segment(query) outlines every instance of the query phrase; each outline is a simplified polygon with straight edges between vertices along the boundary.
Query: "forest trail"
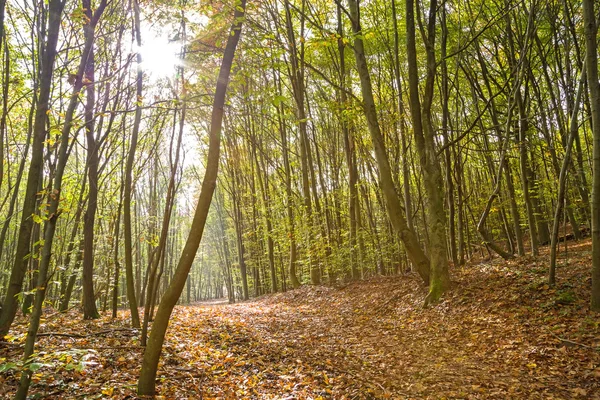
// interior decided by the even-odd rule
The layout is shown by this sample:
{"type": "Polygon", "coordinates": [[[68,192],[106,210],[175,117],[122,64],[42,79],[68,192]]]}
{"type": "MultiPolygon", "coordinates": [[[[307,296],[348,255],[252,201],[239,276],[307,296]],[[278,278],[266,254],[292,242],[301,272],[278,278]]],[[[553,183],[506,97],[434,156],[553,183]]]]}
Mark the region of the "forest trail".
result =
{"type": "MultiPolygon", "coordinates": [[[[305,286],[290,292],[264,296],[256,300],[230,305],[221,300],[177,307],[171,320],[159,373],[159,398],[352,399],[390,398],[431,399],[451,398],[518,399],[600,399],[600,320],[588,310],[590,248],[588,240],[575,247],[571,245],[569,267],[559,269],[559,284],[554,290],[545,284],[546,256],[507,262],[496,260],[453,270],[455,287],[438,306],[422,309],[424,291],[413,276],[375,278],[337,288],[305,286]]],[[[32,391],[48,398],[133,398],[141,354],[136,332],[126,329],[128,315],[123,311],[116,322],[105,316],[80,328],[80,319],[69,314],[50,316],[41,330],[72,336],[40,336],[43,364],[34,377],[32,391]]],[[[0,348],[0,358],[13,359],[20,354],[25,325],[19,323],[13,345],[0,348]]],[[[14,371],[0,373],[0,392],[9,398],[17,383],[14,371]]]]}

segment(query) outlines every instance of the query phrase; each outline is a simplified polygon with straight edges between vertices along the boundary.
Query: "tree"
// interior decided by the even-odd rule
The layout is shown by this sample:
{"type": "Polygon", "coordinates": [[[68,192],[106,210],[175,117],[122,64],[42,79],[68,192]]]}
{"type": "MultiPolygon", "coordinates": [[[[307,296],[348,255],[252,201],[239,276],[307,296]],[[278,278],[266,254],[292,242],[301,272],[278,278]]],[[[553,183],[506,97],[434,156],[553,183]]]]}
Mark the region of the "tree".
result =
{"type": "Polygon", "coordinates": [[[144,355],[138,385],[138,394],[143,395],[153,395],[155,391],[155,382],[159,359],[170,316],[181,294],[201,240],[212,197],[216,184],[219,161],[221,128],[223,117],[226,93],[236,48],[240,38],[246,4],[245,0],[241,0],[236,6],[230,35],[228,37],[218,77],[213,104],[210,127],[209,148],[205,173],[190,232],[171,282],[160,303],[144,355]]]}
{"type": "Polygon", "coordinates": [[[589,0],[583,0],[583,14],[585,26],[586,60],[587,77],[590,99],[592,123],[593,145],[593,173],[591,210],[592,216],[592,287],[591,306],[593,310],[600,311],[600,83],[598,80],[598,64],[597,37],[598,27],[595,18],[594,2],[589,0]]]}
{"type": "Polygon", "coordinates": [[[48,21],[47,38],[43,48],[43,53],[41,57],[41,74],[38,99],[33,130],[33,139],[32,150],[25,195],[22,208],[22,214],[16,250],[10,276],[10,283],[4,299],[2,310],[0,314],[0,337],[4,337],[8,333],[16,314],[18,306],[17,296],[21,291],[27,263],[29,248],[34,220],[35,208],[43,165],[43,151],[47,133],[45,128],[52,81],[52,77],[56,55],[56,50],[60,28],[60,22],[65,2],[64,0],[51,0],[48,5],[48,21]]]}
{"type": "MultiPolygon", "coordinates": [[[[135,106],[136,104],[135,116],[125,170],[125,181],[123,207],[124,236],[125,252],[125,267],[127,290],[127,297],[131,314],[132,326],[138,328],[140,327],[140,323],[137,305],[133,272],[133,257],[131,211],[131,203],[133,186],[132,175],[133,166],[137,145],[139,128],[141,120],[143,93],[143,82],[142,59],[141,52],[137,51],[137,62],[136,93],[135,106]]],[[[138,0],[132,1],[134,13],[134,28],[136,41],[138,48],[141,48],[140,15],[138,0]]]]}
{"type": "Polygon", "coordinates": [[[363,101],[363,108],[367,121],[372,140],[379,169],[379,176],[381,187],[385,197],[388,213],[392,224],[402,239],[409,257],[415,266],[419,274],[425,283],[429,283],[430,279],[429,267],[430,263],[422,249],[413,231],[409,228],[403,215],[399,196],[395,187],[387,154],[377,118],[377,111],[372,92],[371,82],[365,54],[361,28],[359,6],[357,0],[348,0],[354,39],[354,52],[358,71],[360,78],[363,101]]]}
{"type": "MultiPolygon", "coordinates": [[[[85,73],[88,69],[88,64],[92,56],[95,36],[95,28],[107,4],[107,0],[102,0],[95,12],[90,14],[84,26],[85,34],[85,41],[70,100],[60,138],[60,144],[52,191],[49,197],[48,218],[44,228],[44,235],[43,246],[37,279],[37,284],[34,304],[27,335],[24,356],[24,364],[29,363],[34,350],[35,342],[39,327],[48,280],[48,275],[55,231],[58,218],[61,213],[60,206],[62,182],[65,169],[69,155],[69,149],[70,135],[73,124],[73,117],[85,79],[85,73]]],[[[32,368],[27,368],[22,372],[16,399],[26,399],[32,373],[32,368]]]]}
{"type": "MultiPolygon", "coordinates": [[[[427,70],[423,101],[419,99],[417,60],[415,37],[414,11],[415,7],[413,0],[406,0],[406,8],[407,52],[411,111],[414,135],[422,171],[424,184],[428,199],[427,224],[429,228],[429,254],[431,259],[430,278],[430,291],[425,301],[426,304],[436,302],[449,287],[450,283],[448,268],[446,229],[446,219],[443,194],[440,190],[443,186],[441,170],[435,147],[434,130],[431,112],[437,63],[435,57],[435,47],[437,0],[430,1],[426,33],[421,25],[422,35],[424,39],[427,58],[427,70]]],[[[417,0],[416,10],[420,13],[420,5],[417,0]]]]}

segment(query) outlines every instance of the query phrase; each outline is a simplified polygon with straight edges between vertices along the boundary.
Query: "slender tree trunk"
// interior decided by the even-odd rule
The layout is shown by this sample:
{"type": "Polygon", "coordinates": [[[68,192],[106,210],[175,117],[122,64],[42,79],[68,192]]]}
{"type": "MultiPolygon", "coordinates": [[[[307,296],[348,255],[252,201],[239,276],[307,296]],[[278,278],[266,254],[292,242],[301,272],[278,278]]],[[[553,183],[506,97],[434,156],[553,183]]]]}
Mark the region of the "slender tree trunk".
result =
{"type": "Polygon", "coordinates": [[[77,203],[77,208],[74,219],[72,223],[73,227],[71,233],[68,247],[66,253],[65,263],[64,264],[67,269],[64,274],[64,278],[61,283],[61,301],[59,307],[59,311],[64,312],[68,310],[75,278],[78,271],[74,267],[69,275],[67,272],[71,262],[72,257],[76,247],[78,253],[75,259],[78,260],[77,264],[78,266],[82,248],[80,249],[79,243],[76,239],[84,206],[84,196],[87,179],[86,176],[86,171],[84,171],[79,199],[77,203]]]}
{"type": "MultiPolygon", "coordinates": [[[[116,318],[117,314],[119,299],[120,266],[119,255],[119,251],[120,243],[119,239],[120,235],[120,230],[121,214],[123,199],[123,193],[124,189],[123,180],[121,179],[120,191],[115,224],[115,229],[113,237],[114,243],[113,257],[114,269],[114,281],[112,297],[112,318],[116,318]]],[[[123,176],[123,168],[121,171],[121,176],[123,176]]]]}
{"type": "Polygon", "coordinates": [[[578,115],[586,78],[586,68],[585,65],[581,75],[574,105],[572,112],[570,126],[570,131],[565,150],[565,153],[559,177],[559,189],[557,197],[557,201],[555,210],[551,240],[549,277],[548,278],[550,285],[555,285],[556,281],[556,265],[558,238],[562,210],[565,198],[566,187],[568,168],[571,162],[570,158],[575,137],[579,128],[577,115],[578,115]]]}
{"type": "Polygon", "coordinates": [[[237,243],[238,255],[238,261],[242,283],[243,296],[243,300],[249,300],[249,292],[247,272],[247,267],[245,259],[245,246],[243,240],[243,215],[241,210],[241,206],[238,199],[234,207],[236,216],[235,221],[235,226],[237,243]]]}
{"type": "Polygon", "coordinates": [[[221,127],[222,123],[227,86],[236,48],[240,37],[245,8],[245,0],[241,0],[240,5],[236,8],[231,33],[228,37],[218,77],[213,106],[209,139],[209,147],[205,174],[196,210],[189,235],[184,248],[178,265],[172,278],[171,282],[160,303],[146,349],[144,353],[138,386],[138,395],[154,395],[157,370],[161,351],[172,310],[176,304],[181,294],[200,243],[216,183],[219,161],[221,127]]]}
{"type": "Polygon", "coordinates": [[[461,150],[454,147],[455,171],[454,170],[457,187],[457,202],[458,216],[457,220],[458,224],[458,265],[465,265],[467,250],[465,240],[465,214],[464,210],[465,206],[465,201],[463,193],[464,182],[462,162],[461,150]]]}
{"type": "MultiPolygon", "coordinates": [[[[300,285],[297,275],[297,250],[294,213],[294,205],[292,187],[292,175],[289,157],[288,138],[285,120],[283,119],[284,112],[282,103],[277,108],[277,117],[281,140],[282,154],[285,172],[286,198],[286,211],[288,223],[288,232],[290,253],[289,260],[289,266],[290,282],[293,288],[298,288],[300,285]]],[[[277,82],[279,95],[281,95],[281,84],[279,76],[277,82]]]]}
{"type": "Polygon", "coordinates": [[[519,256],[524,256],[525,252],[522,229],[521,228],[521,219],[517,202],[516,201],[516,196],[512,171],[508,157],[504,154],[504,164],[505,166],[504,171],[509,200],[510,209],[517,248],[517,252],[519,256]]]}
{"type": "Polygon", "coordinates": [[[21,292],[23,281],[25,274],[33,224],[32,216],[35,212],[35,206],[37,199],[37,192],[43,169],[43,160],[44,142],[46,138],[46,124],[49,99],[52,85],[52,77],[56,55],[56,50],[59,34],[61,17],[64,7],[64,0],[50,0],[48,4],[49,15],[48,22],[47,39],[43,49],[39,93],[33,131],[33,138],[31,158],[20,223],[15,258],[11,271],[8,289],[6,293],[0,317],[0,337],[4,337],[10,329],[18,308],[17,294],[21,292]]]}
{"type": "Polygon", "coordinates": [[[449,115],[450,117],[449,102],[448,73],[446,57],[447,53],[447,43],[448,31],[446,23],[446,5],[443,3],[441,11],[442,30],[441,41],[441,46],[442,50],[441,54],[442,92],[442,129],[444,140],[445,178],[447,189],[448,222],[449,230],[448,235],[450,253],[454,266],[458,265],[457,245],[456,241],[455,220],[455,210],[454,183],[452,177],[452,163],[449,126],[449,115]]]}
{"type": "MultiPolygon", "coordinates": [[[[130,140],[130,145],[126,163],[125,174],[125,183],[123,204],[124,208],[123,212],[124,232],[125,260],[125,265],[127,296],[131,314],[132,327],[136,328],[140,328],[140,322],[137,304],[133,271],[133,260],[132,255],[133,251],[132,240],[131,203],[133,188],[132,177],[140,123],[142,110],[141,105],[143,93],[143,82],[142,59],[140,51],[137,51],[137,58],[136,99],[136,107],[135,116],[132,134],[130,140]]],[[[140,17],[138,0],[133,0],[135,33],[138,49],[141,48],[140,17]]]]}
{"type": "MultiPolygon", "coordinates": [[[[310,146],[307,133],[307,119],[305,107],[304,66],[304,15],[301,15],[301,19],[300,45],[296,43],[295,35],[291,16],[289,0],[285,0],[286,27],[290,46],[289,46],[291,70],[290,77],[293,93],[297,108],[297,116],[300,136],[299,140],[300,146],[300,154],[302,181],[302,189],[304,205],[308,227],[308,241],[311,284],[320,284],[320,273],[314,249],[315,241],[313,231],[315,227],[311,196],[311,184],[309,174],[309,170],[310,146]]],[[[305,0],[302,0],[302,9],[304,9],[305,0]]]]}
{"type": "Polygon", "coordinates": [[[372,88],[369,70],[365,54],[359,15],[359,8],[357,0],[348,0],[354,37],[354,51],[358,72],[360,77],[364,112],[367,119],[370,134],[372,139],[379,171],[380,184],[386,200],[386,204],[389,216],[394,228],[399,234],[404,244],[410,259],[425,283],[429,284],[429,260],[423,251],[413,231],[407,225],[400,203],[400,198],[397,192],[392,175],[383,136],[377,118],[377,113],[372,88]]]}
{"type": "Polygon", "coordinates": [[[594,0],[583,0],[583,11],[585,31],[587,80],[590,99],[592,123],[593,143],[593,171],[592,194],[592,266],[592,281],[591,308],[596,311],[600,311],[600,84],[598,78],[598,62],[597,39],[598,26],[595,19],[594,0]]]}
{"type": "MultiPolygon", "coordinates": [[[[95,116],[94,115],[96,99],[95,92],[95,67],[94,50],[92,44],[85,69],[84,75],[86,92],[85,117],[85,129],[87,145],[88,196],[87,209],[84,215],[84,248],[82,272],[83,299],[84,319],[95,319],[100,317],[95,301],[93,276],[94,262],[94,230],[98,196],[98,147],[94,135],[95,116]]],[[[82,0],[82,6],[88,18],[92,19],[91,0],[82,0]]],[[[93,29],[84,29],[86,41],[90,35],[92,42],[94,33],[93,29]]]]}
{"type": "Polygon", "coordinates": [[[216,203],[218,217],[219,227],[219,235],[221,240],[221,244],[223,248],[223,256],[227,272],[228,292],[229,303],[235,303],[235,296],[233,280],[231,269],[231,259],[227,235],[226,236],[226,231],[225,222],[223,216],[224,211],[223,206],[224,202],[222,190],[217,190],[216,203]]]}
{"type": "Polygon", "coordinates": [[[269,176],[263,160],[258,155],[259,152],[256,149],[258,143],[254,143],[259,139],[253,136],[252,143],[254,159],[256,165],[257,177],[262,196],[263,205],[264,209],[263,213],[266,231],[268,259],[271,282],[271,292],[273,293],[277,292],[277,280],[274,256],[274,243],[273,236],[274,234],[271,219],[272,221],[271,203],[269,193],[269,176]],[[264,179],[263,176],[262,170],[264,173],[264,179]]]}
{"type": "MultiPolygon", "coordinates": [[[[0,186],[1,188],[4,178],[4,172],[5,160],[4,145],[5,139],[6,123],[8,112],[8,100],[9,102],[8,92],[10,81],[10,55],[7,47],[2,47],[5,42],[5,31],[4,24],[6,0],[0,0],[0,55],[4,49],[4,73],[2,89],[3,94],[2,109],[2,113],[0,119],[0,186]]],[[[0,240],[0,248],[4,243],[0,240]]],[[[18,191],[18,186],[15,186],[15,190],[18,191]]]]}
{"type": "MultiPolygon", "coordinates": [[[[69,154],[69,140],[75,109],[79,100],[79,94],[82,89],[85,71],[92,51],[95,36],[94,31],[96,25],[106,6],[106,0],[102,0],[95,12],[91,14],[88,22],[84,25],[85,35],[85,44],[69,104],[65,114],[65,119],[60,139],[60,143],[52,193],[49,197],[48,217],[44,231],[44,242],[39,267],[34,305],[27,334],[23,359],[25,363],[32,362],[30,358],[33,354],[36,338],[40,323],[49,276],[48,275],[57,220],[60,214],[59,205],[61,197],[62,180],[69,154]]],[[[15,399],[26,400],[32,374],[31,369],[24,369],[20,381],[18,390],[15,399]]]]}
{"type": "MultiPolygon", "coordinates": [[[[171,140],[170,151],[170,176],[168,184],[161,229],[158,246],[155,249],[155,254],[152,261],[152,265],[148,279],[144,309],[144,314],[141,337],[141,342],[142,346],[146,346],[146,342],[148,325],[152,315],[152,310],[155,299],[154,295],[155,290],[158,286],[158,276],[157,278],[159,264],[164,260],[171,217],[175,197],[176,185],[176,178],[179,162],[181,145],[184,131],[187,108],[187,103],[184,76],[184,70],[181,66],[179,73],[182,78],[181,87],[182,92],[181,97],[182,106],[178,133],[175,145],[175,153],[174,160],[172,155],[174,136],[171,140]]],[[[185,27],[182,22],[184,34],[185,39],[185,27]]]]}
{"type": "Polygon", "coordinates": [[[344,34],[342,19],[342,11],[340,5],[337,6],[338,36],[338,47],[340,67],[339,71],[340,89],[339,93],[341,106],[340,115],[340,122],[342,129],[344,140],[344,147],[348,169],[349,199],[350,238],[350,254],[352,278],[356,280],[360,278],[360,271],[358,267],[359,261],[358,257],[357,240],[358,229],[357,219],[358,215],[357,210],[358,197],[357,182],[357,174],[355,148],[355,144],[349,126],[349,122],[344,112],[347,108],[346,79],[345,53],[344,34]]]}

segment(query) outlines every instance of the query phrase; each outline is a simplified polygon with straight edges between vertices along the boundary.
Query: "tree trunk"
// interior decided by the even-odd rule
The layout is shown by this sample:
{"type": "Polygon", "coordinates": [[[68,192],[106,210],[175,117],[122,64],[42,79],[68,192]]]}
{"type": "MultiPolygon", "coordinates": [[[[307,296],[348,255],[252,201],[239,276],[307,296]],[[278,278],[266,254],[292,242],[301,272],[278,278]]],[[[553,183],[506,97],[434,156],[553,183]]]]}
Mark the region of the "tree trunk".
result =
{"type": "MultiPolygon", "coordinates": [[[[114,278],[112,301],[112,318],[116,318],[117,314],[119,299],[119,286],[120,272],[119,251],[120,243],[119,239],[120,235],[120,228],[122,204],[124,187],[123,186],[123,180],[121,179],[119,198],[119,202],[117,210],[113,240],[114,250],[113,248],[114,278]]],[[[121,177],[123,174],[123,167],[121,170],[121,177]]]]}
{"type": "Polygon", "coordinates": [[[10,277],[9,285],[3,303],[2,311],[0,315],[0,337],[4,337],[10,329],[18,308],[17,294],[21,292],[24,277],[28,261],[26,257],[29,251],[33,222],[32,216],[35,212],[35,205],[38,197],[37,192],[43,169],[43,159],[44,143],[46,139],[46,124],[49,99],[52,85],[52,77],[56,55],[56,50],[59,34],[61,17],[64,7],[64,0],[50,0],[48,5],[49,15],[48,20],[47,39],[43,49],[39,95],[34,123],[32,150],[27,182],[22,210],[16,251],[10,277]]]}
{"type": "Polygon", "coordinates": [[[348,169],[349,198],[350,246],[350,257],[352,278],[356,280],[360,279],[360,271],[358,267],[360,260],[358,259],[357,242],[358,227],[357,218],[359,217],[357,211],[358,196],[357,183],[357,173],[355,147],[355,143],[349,128],[349,122],[344,112],[347,106],[346,82],[345,49],[343,32],[342,13],[341,7],[338,3],[337,10],[338,32],[338,47],[340,67],[339,71],[340,89],[339,94],[342,109],[340,113],[340,122],[344,139],[344,147],[348,169]]]}
{"type": "Polygon", "coordinates": [[[592,241],[592,281],[591,308],[596,311],[600,311],[600,84],[598,80],[598,64],[597,37],[598,27],[595,19],[594,0],[583,0],[583,8],[585,31],[587,80],[590,99],[592,123],[593,145],[593,172],[592,195],[592,225],[591,229],[592,241]]]}
{"type": "MultiPolygon", "coordinates": [[[[288,232],[290,253],[289,260],[289,266],[290,282],[293,288],[298,288],[300,285],[297,275],[297,248],[295,232],[294,207],[292,188],[292,176],[289,156],[288,139],[286,125],[284,118],[283,103],[277,107],[277,117],[281,140],[282,154],[285,172],[286,198],[286,211],[288,223],[288,232]]],[[[282,92],[280,79],[278,76],[277,81],[279,96],[282,92]]]]}
{"type": "MultiPolygon", "coordinates": [[[[310,146],[307,131],[307,119],[305,107],[304,67],[304,14],[301,15],[301,37],[299,46],[296,42],[291,16],[289,0],[285,0],[286,25],[289,43],[290,60],[291,68],[290,78],[292,86],[292,90],[297,108],[297,117],[300,136],[299,140],[300,144],[300,154],[304,208],[306,215],[305,219],[308,225],[308,255],[310,262],[310,271],[311,283],[316,285],[320,283],[320,272],[316,257],[314,232],[315,224],[312,207],[311,193],[311,181],[309,175],[310,146]],[[297,47],[301,50],[298,52],[297,47]]],[[[304,0],[302,2],[304,10],[304,0]]]]}
{"type": "MultiPolygon", "coordinates": [[[[172,212],[176,191],[176,177],[179,164],[180,152],[184,131],[187,108],[187,94],[185,86],[184,68],[180,67],[178,73],[181,78],[181,96],[179,100],[182,103],[178,134],[175,143],[175,155],[173,160],[173,144],[175,137],[175,127],[173,127],[173,132],[169,149],[170,173],[165,202],[160,235],[158,245],[154,250],[154,255],[152,261],[147,284],[146,295],[144,306],[144,312],[141,336],[141,342],[142,346],[146,346],[148,325],[151,319],[155,297],[156,288],[158,287],[158,270],[159,266],[164,260],[172,212]]],[[[183,34],[183,44],[181,57],[182,63],[185,58],[185,40],[186,36],[185,25],[182,18],[181,27],[183,34]]],[[[177,112],[174,112],[173,123],[175,124],[177,112]]]]}
{"type": "Polygon", "coordinates": [[[394,183],[382,133],[377,118],[377,112],[373,95],[370,75],[365,54],[359,15],[359,8],[357,0],[348,0],[354,37],[354,51],[358,72],[360,77],[363,100],[363,107],[372,139],[379,171],[380,184],[384,194],[389,217],[394,228],[399,234],[406,248],[408,255],[424,282],[428,284],[430,279],[429,260],[423,251],[413,231],[407,225],[402,209],[399,196],[394,183]]]}
{"type": "MultiPolygon", "coordinates": [[[[94,135],[95,131],[94,126],[95,119],[94,110],[96,101],[95,97],[95,69],[94,50],[92,44],[83,76],[87,83],[85,85],[86,91],[85,118],[85,130],[87,145],[88,196],[87,209],[84,215],[84,247],[82,271],[83,303],[84,319],[95,319],[100,317],[95,301],[93,276],[94,262],[94,230],[98,196],[98,166],[99,162],[98,147],[94,135]]],[[[87,18],[92,19],[91,0],[82,0],[82,6],[85,11],[87,18]]],[[[91,37],[92,42],[94,33],[93,29],[84,29],[85,38],[91,37]]]]}
{"type": "MultiPolygon", "coordinates": [[[[143,93],[142,94],[143,82],[142,59],[140,51],[137,51],[137,58],[136,97],[136,109],[134,122],[126,164],[125,173],[125,183],[123,204],[124,208],[123,212],[124,234],[125,258],[125,266],[127,297],[131,314],[132,327],[136,328],[140,328],[140,321],[137,306],[136,294],[133,271],[133,255],[131,219],[131,203],[133,188],[132,177],[140,123],[142,110],[141,105],[143,93]]],[[[138,0],[133,0],[135,36],[138,49],[141,48],[140,17],[138,0]]]]}
{"type": "MultiPolygon", "coordinates": [[[[257,177],[262,196],[263,206],[264,208],[263,213],[266,231],[268,259],[271,282],[271,292],[273,293],[277,292],[277,280],[274,256],[274,246],[272,221],[271,203],[269,193],[269,176],[262,157],[259,157],[256,148],[259,145],[255,142],[259,139],[254,136],[252,140],[252,144],[254,160],[256,164],[257,177]],[[262,170],[264,173],[264,179],[263,176],[262,170]]],[[[260,153],[263,154],[262,150],[260,153]]]]}
{"type": "Polygon", "coordinates": [[[570,131],[566,145],[564,158],[559,177],[559,189],[557,197],[557,201],[555,210],[551,240],[550,256],[549,281],[549,285],[555,285],[556,281],[556,265],[558,237],[559,232],[561,215],[565,197],[568,168],[571,162],[570,158],[575,137],[579,128],[577,114],[578,116],[581,101],[584,83],[586,79],[586,68],[584,65],[581,75],[574,105],[571,116],[570,131]]]}
{"type": "Polygon", "coordinates": [[[424,303],[428,304],[437,301],[449,287],[450,283],[448,268],[446,231],[446,217],[444,207],[443,182],[440,165],[436,152],[431,112],[436,69],[435,50],[435,31],[437,0],[431,0],[428,16],[427,38],[424,34],[427,57],[427,73],[423,101],[419,100],[419,82],[415,36],[415,19],[414,12],[415,6],[413,0],[406,0],[407,57],[408,61],[409,87],[413,131],[423,176],[423,180],[428,199],[427,216],[427,224],[429,231],[429,253],[431,261],[430,276],[430,291],[424,303]]]}
{"type": "Polygon", "coordinates": [[[449,229],[449,247],[450,253],[454,266],[458,265],[458,260],[455,225],[455,209],[454,186],[452,175],[452,166],[451,147],[454,146],[450,144],[449,119],[450,115],[449,102],[448,74],[446,57],[447,53],[447,43],[448,31],[446,23],[446,5],[443,3],[441,13],[442,28],[441,43],[442,50],[441,55],[442,89],[442,129],[444,140],[445,178],[447,189],[448,223],[449,229]]]}
{"type": "Polygon", "coordinates": [[[73,286],[75,282],[75,277],[78,271],[74,267],[71,272],[71,274],[66,274],[70,265],[72,256],[76,246],[78,254],[75,258],[78,266],[82,249],[80,249],[79,242],[76,243],[77,236],[84,205],[84,198],[85,188],[87,180],[85,170],[84,173],[81,188],[74,219],[72,223],[73,226],[66,254],[64,265],[66,269],[61,284],[61,301],[59,307],[59,311],[64,312],[68,310],[73,286]]]}
{"type": "MultiPolygon", "coordinates": [[[[43,310],[43,304],[49,278],[48,276],[57,221],[60,214],[59,205],[61,195],[62,181],[69,153],[69,141],[75,109],[79,100],[79,95],[83,85],[84,75],[92,50],[95,36],[94,31],[99,18],[106,7],[106,0],[102,0],[92,16],[90,9],[88,23],[84,25],[85,35],[85,43],[71,97],[65,115],[64,125],[61,133],[60,142],[52,192],[49,197],[48,219],[45,224],[44,235],[44,242],[39,267],[34,305],[27,334],[23,359],[25,363],[30,362],[30,358],[33,354],[37,335],[43,310]]],[[[24,369],[20,379],[19,386],[15,399],[26,400],[32,374],[31,369],[24,369]]],[[[62,3],[58,6],[62,12],[62,3]]]]}
{"type": "Polygon", "coordinates": [[[220,139],[226,91],[234,55],[240,36],[245,7],[245,0],[241,0],[240,5],[236,7],[231,34],[228,37],[219,73],[213,106],[209,139],[209,147],[205,174],[196,210],[189,235],[171,282],[160,303],[144,355],[138,385],[138,395],[154,395],[157,369],[161,351],[171,313],[181,294],[201,240],[212,197],[215,188],[219,163],[220,139]]]}

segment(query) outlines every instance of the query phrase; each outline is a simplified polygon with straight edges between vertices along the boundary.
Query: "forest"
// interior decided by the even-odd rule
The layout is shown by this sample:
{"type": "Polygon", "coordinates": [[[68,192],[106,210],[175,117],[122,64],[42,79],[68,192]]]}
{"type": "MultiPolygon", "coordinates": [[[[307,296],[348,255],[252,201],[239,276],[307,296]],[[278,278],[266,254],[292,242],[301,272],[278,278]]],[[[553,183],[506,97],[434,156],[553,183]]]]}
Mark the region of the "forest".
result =
{"type": "Polygon", "coordinates": [[[599,3],[591,0],[0,0],[0,398],[13,399],[578,399],[600,399],[600,88],[598,57],[599,3]]]}

